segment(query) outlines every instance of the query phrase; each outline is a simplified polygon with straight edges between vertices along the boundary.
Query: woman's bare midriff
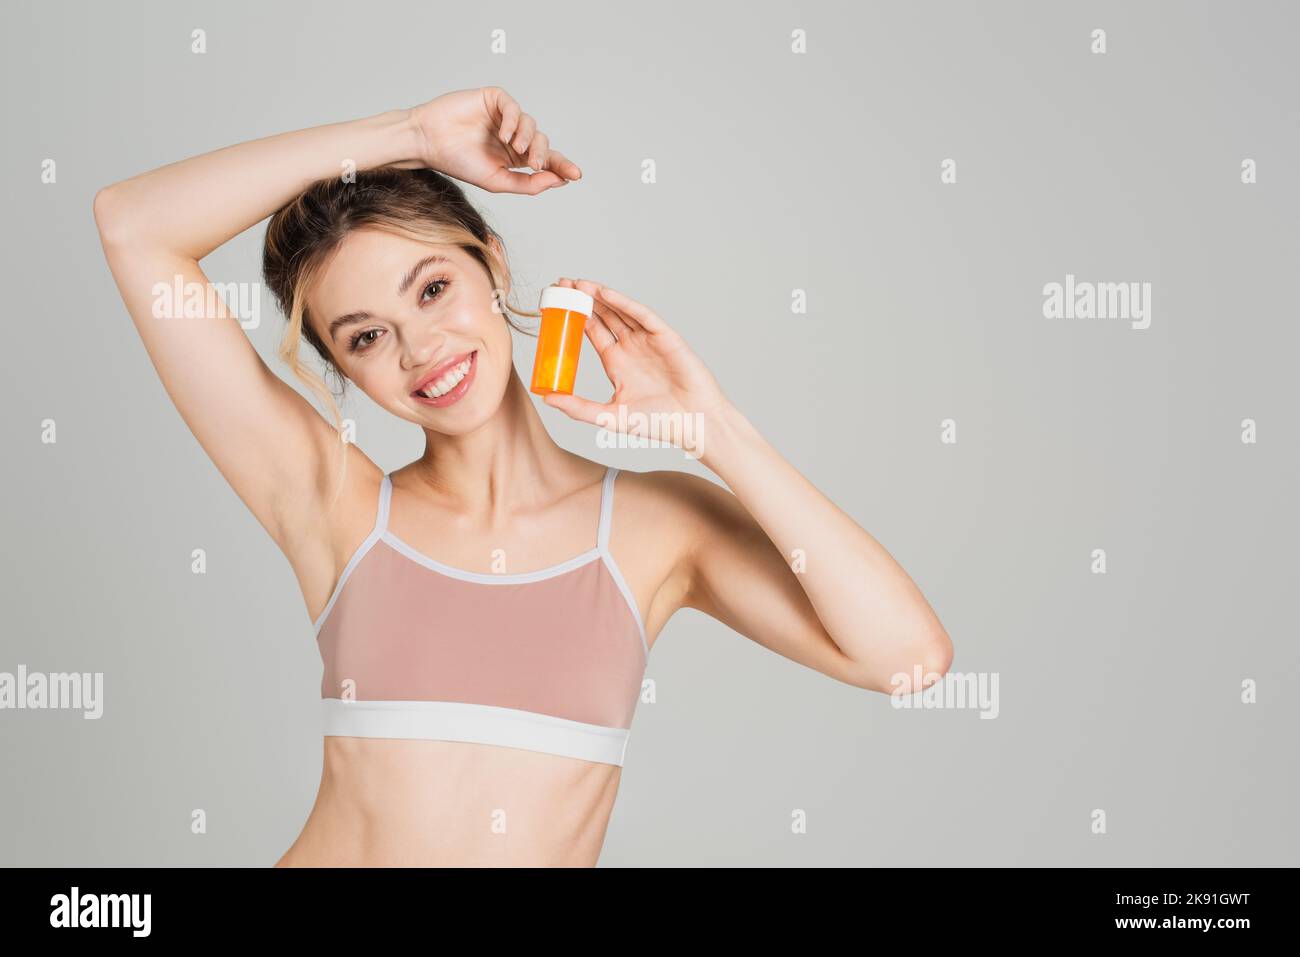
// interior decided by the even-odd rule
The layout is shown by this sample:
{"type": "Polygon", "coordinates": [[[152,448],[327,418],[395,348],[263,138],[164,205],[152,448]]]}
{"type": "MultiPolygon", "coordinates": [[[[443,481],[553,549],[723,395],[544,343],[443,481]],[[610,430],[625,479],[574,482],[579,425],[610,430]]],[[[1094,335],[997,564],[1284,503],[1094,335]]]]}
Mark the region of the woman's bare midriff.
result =
{"type": "Polygon", "coordinates": [[[277,863],[276,867],[386,867],[595,866],[602,846],[622,772],[618,766],[493,745],[454,742],[324,736],[323,774],[315,804],[300,836],[277,863]]]}

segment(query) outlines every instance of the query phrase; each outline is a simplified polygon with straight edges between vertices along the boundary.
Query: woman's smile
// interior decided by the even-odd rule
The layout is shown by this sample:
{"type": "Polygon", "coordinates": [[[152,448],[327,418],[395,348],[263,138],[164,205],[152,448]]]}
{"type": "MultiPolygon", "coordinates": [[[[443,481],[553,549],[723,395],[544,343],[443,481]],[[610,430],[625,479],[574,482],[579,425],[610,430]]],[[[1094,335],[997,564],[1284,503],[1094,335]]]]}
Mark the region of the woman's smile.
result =
{"type": "Polygon", "coordinates": [[[457,402],[468,392],[474,381],[477,364],[477,349],[462,358],[453,358],[428,375],[411,395],[420,404],[439,408],[449,406],[457,402]]]}

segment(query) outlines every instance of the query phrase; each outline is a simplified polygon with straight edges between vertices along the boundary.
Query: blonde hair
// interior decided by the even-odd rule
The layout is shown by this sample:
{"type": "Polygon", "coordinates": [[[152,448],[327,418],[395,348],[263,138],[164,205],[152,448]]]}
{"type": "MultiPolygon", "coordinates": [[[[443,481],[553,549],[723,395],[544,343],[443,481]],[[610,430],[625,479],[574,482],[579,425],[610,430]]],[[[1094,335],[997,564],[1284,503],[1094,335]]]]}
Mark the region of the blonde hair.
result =
{"type": "Polygon", "coordinates": [[[300,344],[305,338],[327,369],[339,379],[341,400],[346,383],[328,348],[311,325],[306,306],[307,292],[323,267],[352,229],[376,228],[423,243],[458,246],[483,266],[491,280],[497,308],[511,327],[526,334],[536,334],[513,320],[511,314],[539,318],[540,312],[524,310],[510,304],[511,276],[507,263],[497,255],[493,240],[504,250],[504,243],[453,180],[431,169],[385,168],[356,172],[355,182],[344,182],[341,177],[317,181],[270,218],[263,246],[263,276],[288,324],[278,349],[278,357],[329,408],[339,440],[340,466],[337,485],[326,514],[332,510],[346,478],[347,456],[340,405],[322,378],[301,362],[300,344]]]}

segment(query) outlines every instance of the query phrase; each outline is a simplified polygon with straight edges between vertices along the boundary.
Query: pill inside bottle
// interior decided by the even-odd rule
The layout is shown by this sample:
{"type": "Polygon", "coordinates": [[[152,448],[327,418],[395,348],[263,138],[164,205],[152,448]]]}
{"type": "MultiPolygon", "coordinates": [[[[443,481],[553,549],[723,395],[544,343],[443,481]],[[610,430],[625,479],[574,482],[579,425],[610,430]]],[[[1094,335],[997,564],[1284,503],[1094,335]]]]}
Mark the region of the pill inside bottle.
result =
{"type": "Polygon", "coordinates": [[[593,298],[575,288],[549,285],[542,292],[540,302],[541,319],[530,391],[541,396],[553,392],[572,394],[575,382],[585,325],[593,310],[593,298]]]}

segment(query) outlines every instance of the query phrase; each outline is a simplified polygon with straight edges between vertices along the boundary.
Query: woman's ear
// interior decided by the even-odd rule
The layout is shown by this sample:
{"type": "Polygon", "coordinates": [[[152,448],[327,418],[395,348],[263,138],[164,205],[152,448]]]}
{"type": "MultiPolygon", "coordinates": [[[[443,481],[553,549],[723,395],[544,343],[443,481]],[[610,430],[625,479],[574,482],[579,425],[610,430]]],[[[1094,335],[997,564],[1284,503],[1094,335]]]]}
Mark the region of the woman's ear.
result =
{"type": "Polygon", "coordinates": [[[488,244],[492,253],[496,260],[497,267],[504,278],[508,287],[512,283],[512,278],[506,260],[504,249],[499,237],[495,234],[489,235],[488,244]]]}

